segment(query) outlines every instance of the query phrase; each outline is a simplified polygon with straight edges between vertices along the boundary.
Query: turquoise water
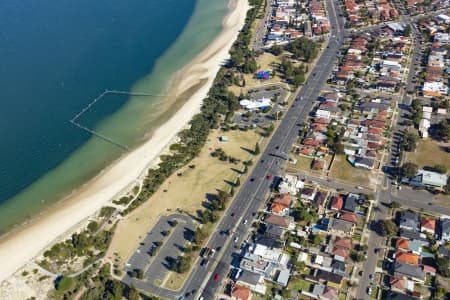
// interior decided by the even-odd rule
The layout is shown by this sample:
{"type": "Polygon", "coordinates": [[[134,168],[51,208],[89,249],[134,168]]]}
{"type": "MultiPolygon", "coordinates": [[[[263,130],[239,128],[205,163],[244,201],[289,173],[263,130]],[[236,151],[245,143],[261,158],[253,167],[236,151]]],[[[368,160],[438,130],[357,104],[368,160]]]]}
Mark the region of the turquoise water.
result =
{"type": "MultiPolygon", "coordinates": [[[[125,153],[119,148],[89,134],[67,122],[106,89],[144,92],[160,95],[164,93],[172,75],[190,61],[213,40],[222,27],[222,20],[227,12],[228,0],[81,0],[77,1],[61,0],[21,1],[5,0],[0,2],[0,103],[0,136],[1,140],[0,157],[0,232],[4,232],[12,226],[22,222],[69,193],[96,175],[105,167],[125,153]]],[[[132,149],[144,140],[171,112],[163,102],[161,97],[132,97],[107,94],[77,121],[132,149]]]]}

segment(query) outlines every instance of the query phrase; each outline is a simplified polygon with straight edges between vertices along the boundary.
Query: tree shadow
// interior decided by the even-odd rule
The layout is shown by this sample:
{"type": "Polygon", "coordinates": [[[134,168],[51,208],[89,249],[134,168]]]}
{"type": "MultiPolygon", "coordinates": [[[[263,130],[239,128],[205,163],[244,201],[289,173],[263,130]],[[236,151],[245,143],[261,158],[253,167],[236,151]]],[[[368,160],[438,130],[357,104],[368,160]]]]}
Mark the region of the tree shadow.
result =
{"type": "Polygon", "coordinates": [[[250,154],[254,154],[254,150],[252,149],[250,149],[242,146],[239,148],[249,153],[250,154]]]}
{"type": "Polygon", "coordinates": [[[231,169],[230,167],[230,169],[238,174],[242,175],[243,174],[245,173],[243,172],[242,171],[232,167],[231,169]]]}
{"type": "Polygon", "coordinates": [[[236,187],[236,184],[233,182],[229,180],[224,180],[224,182],[232,187],[236,187]]]}

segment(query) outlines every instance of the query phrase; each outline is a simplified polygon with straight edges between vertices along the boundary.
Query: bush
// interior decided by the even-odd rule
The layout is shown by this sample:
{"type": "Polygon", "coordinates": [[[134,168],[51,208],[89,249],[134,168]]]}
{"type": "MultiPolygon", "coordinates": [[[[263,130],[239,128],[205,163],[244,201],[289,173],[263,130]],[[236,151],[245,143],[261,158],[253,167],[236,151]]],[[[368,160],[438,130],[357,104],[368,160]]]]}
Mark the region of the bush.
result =
{"type": "Polygon", "coordinates": [[[57,291],[61,292],[65,292],[73,288],[73,283],[74,283],[72,278],[68,277],[62,277],[57,283],[56,287],[57,291]]]}

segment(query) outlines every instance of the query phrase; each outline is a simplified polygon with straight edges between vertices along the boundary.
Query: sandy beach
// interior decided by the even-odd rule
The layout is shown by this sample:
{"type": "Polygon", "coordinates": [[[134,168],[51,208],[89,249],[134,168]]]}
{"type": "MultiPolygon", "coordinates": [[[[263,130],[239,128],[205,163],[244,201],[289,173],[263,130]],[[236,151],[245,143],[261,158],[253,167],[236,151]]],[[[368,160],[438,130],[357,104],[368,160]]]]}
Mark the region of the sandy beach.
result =
{"type": "Polygon", "coordinates": [[[67,199],[56,204],[47,211],[1,241],[0,246],[0,258],[2,265],[0,272],[0,281],[5,280],[20,268],[35,257],[45,248],[60,237],[77,229],[78,224],[95,213],[125,189],[135,185],[136,181],[143,177],[147,169],[170,144],[179,132],[200,109],[202,101],[206,96],[221,65],[229,56],[228,52],[244,23],[249,2],[240,0],[231,0],[229,6],[230,10],[224,21],[224,28],[215,40],[182,71],[184,75],[182,79],[174,76],[171,94],[182,95],[190,91],[194,90],[192,95],[181,108],[167,122],[157,129],[149,140],[116,162],[91,181],[85,185],[67,199]]]}

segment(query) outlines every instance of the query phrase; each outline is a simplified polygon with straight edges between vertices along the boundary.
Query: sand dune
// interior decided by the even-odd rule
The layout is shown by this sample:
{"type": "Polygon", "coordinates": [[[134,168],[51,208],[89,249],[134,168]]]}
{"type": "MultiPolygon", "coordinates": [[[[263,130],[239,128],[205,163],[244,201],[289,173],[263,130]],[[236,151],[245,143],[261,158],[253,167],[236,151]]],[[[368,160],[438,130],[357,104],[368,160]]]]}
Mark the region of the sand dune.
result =
{"type": "Polygon", "coordinates": [[[65,201],[55,205],[40,217],[30,222],[13,234],[9,235],[0,244],[0,258],[1,262],[0,275],[0,281],[4,280],[25,264],[36,256],[46,247],[64,234],[76,229],[77,225],[97,211],[125,189],[134,185],[137,179],[141,178],[148,167],[172,141],[176,135],[200,109],[201,104],[213,82],[215,76],[221,65],[228,57],[228,52],[244,23],[248,5],[247,1],[233,0],[230,3],[230,12],[224,20],[224,28],[217,38],[190,64],[183,69],[184,78],[179,80],[175,77],[175,94],[180,95],[200,83],[204,83],[195,90],[192,96],[172,118],[158,129],[148,141],[115,163],[65,201]]]}

